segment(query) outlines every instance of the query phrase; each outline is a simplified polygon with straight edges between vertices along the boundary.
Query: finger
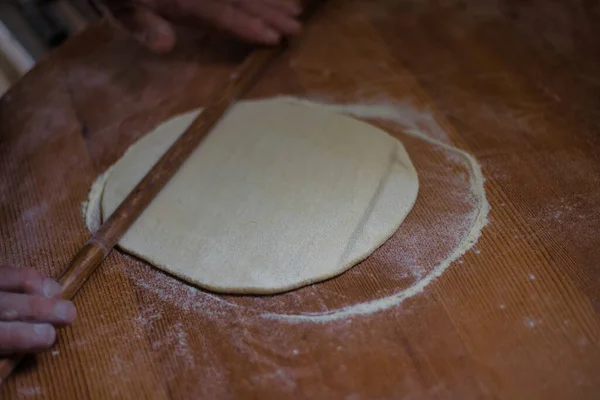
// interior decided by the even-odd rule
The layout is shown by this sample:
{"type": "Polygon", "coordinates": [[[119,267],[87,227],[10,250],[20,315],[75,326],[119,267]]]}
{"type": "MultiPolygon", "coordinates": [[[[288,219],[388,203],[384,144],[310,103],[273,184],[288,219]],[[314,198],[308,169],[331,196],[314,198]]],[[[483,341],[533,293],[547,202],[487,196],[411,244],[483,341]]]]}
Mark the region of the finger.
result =
{"type": "Polygon", "coordinates": [[[239,6],[243,11],[252,16],[260,19],[280,32],[286,35],[296,35],[300,33],[301,29],[301,24],[296,19],[276,8],[274,8],[267,4],[260,2],[254,2],[246,1],[239,4],[239,6]]]}
{"type": "Polygon", "coordinates": [[[260,19],[241,11],[231,3],[212,0],[204,3],[191,2],[186,4],[190,13],[194,14],[198,17],[206,20],[217,27],[223,29],[244,40],[257,43],[272,45],[276,44],[280,41],[281,37],[280,33],[268,26],[260,19]]]}
{"type": "Polygon", "coordinates": [[[30,268],[18,268],[7,266],[0,266],[0,291],[7,291],[11,292],[35,294],[48,297],[55,297],[60,293],[61,289],[60,285],[52,279],[46,277],[37,270],[30,268]]]}
{"type": "Polygon", "coordinates": [[[5,321],[28,321],[49,323],[57,325],[63,325],[72,323],[77,314],[75,306],[69,301],[57,299],[50,299],[39,296],[15,293],[0,293],[0,320],[5,321]]]}
{"type": "Polygon", "coordinates": [[[20,322],[0,322],[0,355],[6,355],[37,352],[50,348],[54,343],[56,339],[56,332],[54,327],[50,324],[35,324],[20,322]]]}
{"type": "Polygon", "coordinates": [[[127,8],[113,9],[112,14],[119,24],[131,33],[133,37],[146,47],[155,52],[160,53],[166,53],[172,50],[176,41],[176,34],[171,24],[150,9],[141,6],[127,8]]]}

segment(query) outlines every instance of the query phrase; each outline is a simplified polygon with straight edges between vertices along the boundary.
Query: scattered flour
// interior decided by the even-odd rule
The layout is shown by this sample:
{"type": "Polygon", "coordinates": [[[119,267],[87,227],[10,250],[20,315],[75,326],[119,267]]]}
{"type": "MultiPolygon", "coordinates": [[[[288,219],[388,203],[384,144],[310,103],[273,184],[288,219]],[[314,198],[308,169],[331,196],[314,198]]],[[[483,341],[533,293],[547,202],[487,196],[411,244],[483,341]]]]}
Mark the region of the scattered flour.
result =
{"type": "Polygon", "coordinates": [[[22,213],[20,219],[21,223],[26,225],[36,220],[40,217],[44,215],[48,208],[48,204],[44,201],[37,205],[29,208],[22,213]]]}
{"type": "Polygon", "coordinates": [[[177,322],[171,326],[167,334],[159,340],[152,342],[152,349],[157,350],[163,347],[170,349],[173,353],[174,356],[182,360],[186,368],[194,369],[196,365],[192,352],[188,343],[187,335],[182,322],[177,322]]]}
{"type": "Polygon", "coordinates": [[[41,388],[36,386],[37,387],[21,388],[17,390],[20,396],[24,398],[34,397],[38,397],[42,395],[42,391],[41,388]]]}
{"type": "MultiPolygon", "coordinates": [[[[165,301],[170,304],[176,304],[181,311],[188,312],[201,311],[205,313],[217,316],[228,313],[232,306],[237,308],[237,305],[228,302],[217,296],[199,289],[186,283],[163,272],[159,271],[150,277],[146,269],[141,271],[133,270],[128,272],[135,285],[158,297],[161,301],[165,301]]],[[[152,303],[141,309],[140,321],[144,326],[152,322],[152,320],[161,318],[161,315],[157,313],[152,303]]]]}
{"type": "Polygon", "coordinates": [[[524,325],[530,328],[534,328],[537,324],[538,326],[539,321],[534,319],[530,317],[524,317],[523,320],[524,325]]]}
{"type": "MultiPolygon", "coordinates": [[[[428,284],[440,276],[450,265],[475,245],[488,221],[487,217],[490,207],[485,194],[484,180],[480,166],[474,157],[465,151],[446,143],[440,134],[435,133],[435,138],[429,136],[417,128],[424,125],[428,131],[433,124],[437,132],[441,130],[430,113],[417,110],[409,104],[393,105],[357,104],[329,104],[291,98],[285,100],[299,102],[309,106],[322,107],[335,112],[343,113],[360,118],[393,122],[404,128],[404,134],[431,144],[447,154],[446,159],[457,162],[459,159],[468,171],[469,195],[469,204],[473,203],[473,209],[466,214],[467,225],[456,233],[463,235],[457,243],[434,267],[426,269],[414,260],[403,260],[402,266],[417,280],[408,287],[386,296],[319,312],[300,312],[293,314],[260,311],[248,308],[233,301],[227,300],[227,296],[218,296],[199,290],[163,273],[132,277],[136,285],[143,288],[185,311],[196,310],[200,312],[217,314],[228,313],[235,309],[256,315],[263,318],[279,320],[292,323],[303,322],[326,322],[370,314],[391,308],[422,292],[428,284]]],[[[89,230],[93,233],[100,225],[100,204],[86,202],[81,209],[89,230]]],[[[104,174],[98,177],[91,190],[101,190],[110,172],[108,169],[104,174]]],[[[142,323],[149,323],[154,318],[160,318],[149,307],[143,311],[142,323]]],[[[448,180],[456,171],[449,170],[439,179],[448,180]]],[[[181,346],[186,343],[183,335],[180,339],[181,346]]],[[[536,325],[534,320],[525,320],[525,324],[529,326],[528,321],[536,325]]]]}

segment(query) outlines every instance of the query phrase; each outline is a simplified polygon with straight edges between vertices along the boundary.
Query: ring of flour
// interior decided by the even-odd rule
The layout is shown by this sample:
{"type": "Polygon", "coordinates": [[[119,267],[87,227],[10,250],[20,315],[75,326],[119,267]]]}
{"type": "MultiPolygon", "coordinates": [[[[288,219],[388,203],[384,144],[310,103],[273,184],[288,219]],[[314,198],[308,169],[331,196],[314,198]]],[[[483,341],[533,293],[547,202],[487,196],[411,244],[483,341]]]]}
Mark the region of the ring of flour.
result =
{"type": "MultiPolygon", "coordinates": [[[[472,214],[469,229],[458,245],[451,250],[447,257],[437,264],[427,275],[413,283],[410,287],[388,296],[327,311],[319,312],[289,314],[269,312],[257,314],[262,318],[273,319],[294,323],[303,322],[317,322],[321,323],[343,319],[355,316],[367,315],[393,307],[400,304],[405,300],[422,292],[428,284],[440,276],[453,262],[457,260],[476,244],[484,227],[487,223],[490,206],[485,194],[484,179],[480,166],[474,156],[463,150],[431,137],[416,129],[407,129],[404,133],[434,145],[459,156],[466,162],[469,172],[469,189],[476,203],[476,208],[472,214]]],[[[300,102],[306,105],[325,108],[334,112],[342,113],[361,118],[387,120],[397,123],[407,116],[398,112],[392,107],[380,107],[373,105],[333,104],[321,103],[291,98],[285,100],[300,102]]],[[[82,212],[88,228],[93,232],[99,227],[99,204],[85,201],[83,205],[82,212]]],[[[91,192],[101,191],[110,172],[109,170],[97,178],[92,187],[91,192]]],[[[204,294],[221,304],[237,308],[247,308],[230,302],[205,291],[204,294]]]]}

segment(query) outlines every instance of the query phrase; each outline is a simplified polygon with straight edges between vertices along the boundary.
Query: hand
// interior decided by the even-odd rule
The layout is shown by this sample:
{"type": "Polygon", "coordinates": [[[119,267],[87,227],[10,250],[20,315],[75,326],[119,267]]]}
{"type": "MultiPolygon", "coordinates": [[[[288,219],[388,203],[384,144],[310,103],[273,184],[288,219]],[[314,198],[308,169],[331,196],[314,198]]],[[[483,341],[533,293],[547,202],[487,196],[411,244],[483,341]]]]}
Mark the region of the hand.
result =
{"type": "Polygon", "coordinates": [[[36,352],[50,348],[56,340],[56,333],[54,325],[60,326],[72,323],[76,316],[76,309],[70,301],[52,298],[60,293],[60,284],[44,276],[36,270],[28,268],[16,268],[5,266],[0,266],[0,355],[7,355],[36,352]]]}
{"type": "Polygon", "coordinates": [[[140,42],[156,52],[163,53],[168,52],[174,47],[176,36],[172,23],[180,23],[195,26],[203,22],[224,30],[243,40],[259,44],[274,45],[280,41],[282,36],[294,35],[300,32],[301,26],[296,17],[301,13],[300,7],[292,0],[100,0],[108,13],[112,16],[140,42]]]}

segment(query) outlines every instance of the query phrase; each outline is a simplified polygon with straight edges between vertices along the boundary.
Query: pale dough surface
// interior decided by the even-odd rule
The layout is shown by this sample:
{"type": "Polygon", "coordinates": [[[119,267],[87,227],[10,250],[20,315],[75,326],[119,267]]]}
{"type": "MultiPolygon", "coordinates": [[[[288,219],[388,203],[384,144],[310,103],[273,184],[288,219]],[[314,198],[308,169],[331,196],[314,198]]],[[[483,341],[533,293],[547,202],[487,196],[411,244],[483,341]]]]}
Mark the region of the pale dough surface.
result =
{"type": "MultiPolygon", "coordinates": [[[[314,106],[285,99],[239,102],[214,129],[118,243],[121,248],[148,261],[157,267],[198,285],[215,291],[231,293],[278,293],[338,275],[369,255],[394,233],[411,209],[418,194],[418,178],[410,159],[400,142],[383,131],[367,123],[314,106]]],[[[100,204],[103,218],[109,216],[135,185],[192,121],[199,111],[194,111],[168,120],[134,144],[107,174],[104,189],[95,192],[101,199],[90,198],[90,204],[100,204]]]]}

